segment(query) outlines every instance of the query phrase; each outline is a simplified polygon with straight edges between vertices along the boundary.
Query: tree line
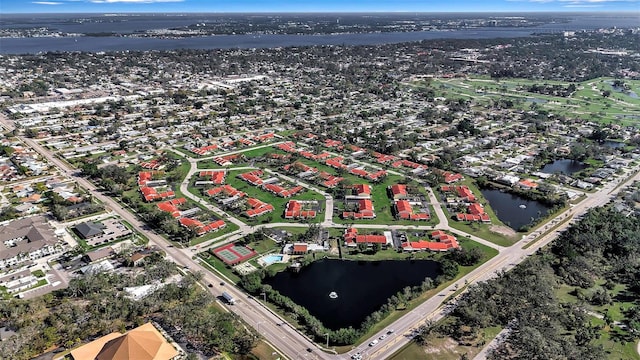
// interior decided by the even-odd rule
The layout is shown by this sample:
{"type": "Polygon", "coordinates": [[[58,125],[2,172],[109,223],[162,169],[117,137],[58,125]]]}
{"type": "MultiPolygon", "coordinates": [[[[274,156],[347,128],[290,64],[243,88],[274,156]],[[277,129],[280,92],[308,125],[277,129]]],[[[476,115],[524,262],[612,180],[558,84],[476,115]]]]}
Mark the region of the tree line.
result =
{"type": "MultiPolygon", "coordinates": [[[[614,341],[636,341],[640,335],[640,242],[640,218],[626,217],[610,208],[597,208],[588,212],[582,220],[565,232],[549,247],[542,250],[508,272],[502,273],[495,279],[472,286],[457,304],[449,319],[438,326],[438,331],[454,338],[463,344],[476,337],[486,328],[496,326],[512,329],[507,339],[492,352],[490,359],[602,359],[607,357],[606,349],[595,343],[602,331],[602,326],[592,324],[587,310],[589,305],[612,305],[614,300],[635,299],[632,307],[623,311],[622,324],[628,329],[612,332],[614,341]],[[568,302],[560,299],[556,291],[562,285],[576,287],[572,294],[576,296],[578,302],[568,302]],[[616,284],[624,285],[625,290],[615,296],[611,291],[616,284]]],[[[605,313],[605,322],[611,326],[611,321],[605,313]]]]}

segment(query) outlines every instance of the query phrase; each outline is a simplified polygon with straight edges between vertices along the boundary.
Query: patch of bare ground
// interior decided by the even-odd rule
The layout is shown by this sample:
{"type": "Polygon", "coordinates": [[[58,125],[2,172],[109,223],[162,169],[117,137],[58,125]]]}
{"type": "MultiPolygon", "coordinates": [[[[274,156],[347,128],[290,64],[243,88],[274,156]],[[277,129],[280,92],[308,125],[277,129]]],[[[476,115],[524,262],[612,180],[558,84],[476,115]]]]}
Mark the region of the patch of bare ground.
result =
{"type": "Polygon", "coordinates": [[[515,238],[516,234],[516,231],[509,227],[501,225],[491,225],[489,229],[491,231],[511,238],[515,238]]]}
{"type": "Polygon", "coordinates": [[[453,339],[448,337],[436,342],[432,345],[428,345],[424,347],[425,353],[430,354],[436,354],[456,352],[456,348],[458,347],[458,343],[453,339]]]}
{"type": "Polygon", "coordinates": [[[426,358],[430,359],[445,360],[459,360],[462,355],[466,355],[468,358],[472,358],[482,349],[478,346],[462,345],[455,340],[449,337],[435,337],[428,339],[426,346],[422,347],[422,351],[426,354],[426,358]]]}

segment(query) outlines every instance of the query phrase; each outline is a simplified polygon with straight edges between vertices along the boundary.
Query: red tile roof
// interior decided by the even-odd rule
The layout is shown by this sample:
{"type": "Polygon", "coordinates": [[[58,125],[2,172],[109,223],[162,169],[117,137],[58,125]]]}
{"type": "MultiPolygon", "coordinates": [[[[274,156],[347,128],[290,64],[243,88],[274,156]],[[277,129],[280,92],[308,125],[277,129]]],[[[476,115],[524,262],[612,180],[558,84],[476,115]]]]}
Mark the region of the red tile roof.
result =
{"type": "Polygon", "coordinates": [[[391,186],[390,185],[390,190],[394,198],[408,195],[407,190],[407,186],[404,184],[395,184],[391,186]]]}
{"type": "Polygon", "coordinates": [[[305,242],[305,244],[299,244],[295,243],[293,246],[293,250],[292,248],[293,253],[306,253],[308,250],[308,246],[305,242]]]}
{"type": "Polygon", "coordinates": [[[355,228],[349,228],[345,230],[344,239],[347,244],[362,243],[376,243],[387,244],[387,238],[383,235],[358,235],[358,230],[355,228]]]}
{"type": "Polygon", "coordinates": [[[287,204],[285,211],[285,218],[288,219],[309,218],[313,218],[316,216],[316,212],[312,210],[303,210],[300,202],[294,200],[290,200],[287,204]]]}
{"type": "Polygon", "coordinates": [[[453,173],[447,171],[443,173],[444,179],[445,182],[449,184],[460,180],[464,178],[463,177],[461,174],[453,173]]]}
{"type": "Polygon", "coordinates": [[[412,207],[408,201],[404,200],[399,200],[395,202],[395,203],[398,214],[407,213],[407,215],[409,215],[413,213],[413,211],[412,207]]]}
{"type": "Polygon", "coordinates": [[[366,195],[371,195],[371,189],[369,185],[367,184],[358,184],[353,186],[358,196],[359,195],[361,196],[366,195]]]}
{"type": "Polygon", "coordinates": [[[249,217],[256,217],[273,211],[274,207],[270,204],[265,203],[255,198],[249,198],[246,203],[253,208],[248,210],[244,213],[249,217]]]}

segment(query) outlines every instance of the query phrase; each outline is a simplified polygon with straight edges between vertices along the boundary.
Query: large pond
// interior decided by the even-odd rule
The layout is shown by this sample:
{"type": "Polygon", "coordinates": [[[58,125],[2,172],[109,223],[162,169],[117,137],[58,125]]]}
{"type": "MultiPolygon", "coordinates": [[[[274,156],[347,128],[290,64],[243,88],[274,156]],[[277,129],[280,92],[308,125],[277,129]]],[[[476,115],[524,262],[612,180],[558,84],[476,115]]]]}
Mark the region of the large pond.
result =
{"type": "Polygon", "coordinates": [[[485,189],[480,191],[487,200],[499,219],[505,224],[515,230],[519,230],[522,226],[531,224],[534,220],[546,215],[550,207],[542,203],[524,198],[516,194],[505,192],[495,189],[485,189]]]}
{"type": "Polygon", "coordinates": [[[393,295],[407,286],[419,285],[428,277],[435,279],[440,273],[440,264],[435,261],[426,260],[404,261],[353,261],[330,259],[324,259],[315,262],[304,268],[298,273],[288,272],[281,272],[263,281],[305,308],[328,328],[335,329],[350,327],[358,328],[368,315],[377,310],[393,295]],[[331,292],[336,292],[337,298],[333,299],[329,296],[331,292]]]}
{"type": "Polygon", "coordinates": [[[566,175],[570,175],[577,172],[587,168],[587,165],[581,162],[573,160],[567,159],[560,159],[548,164],[547,164],[542,168],[541,172],[550,174],[561,173],[566,175]]]}

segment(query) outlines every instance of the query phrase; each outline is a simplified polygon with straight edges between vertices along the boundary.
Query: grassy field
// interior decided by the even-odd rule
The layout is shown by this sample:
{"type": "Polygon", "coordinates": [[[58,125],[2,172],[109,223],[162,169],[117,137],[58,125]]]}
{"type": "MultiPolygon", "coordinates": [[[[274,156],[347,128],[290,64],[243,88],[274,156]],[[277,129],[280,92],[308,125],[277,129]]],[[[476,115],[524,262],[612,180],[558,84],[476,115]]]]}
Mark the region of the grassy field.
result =
{"type": "MultiPolygon", "coordinates": [[[[436,222],[436,217],[431,208],[430,209],[432,217],[429,221],[424,221],[398,220],[393,216],[393,203],[391,199],[388,195],[387,188],[392,185],[397,184],[403,184],[407,182],[404,177],[396,175],[390,175],[386,177],[380,182],[375,184],[355,176],[349,175],[355,179],[350,179],[352,184],[361,184],[363,183],[371,185],[371,198],[375,210],[376,218],[369,220],[362,220],[342,219],[341,215],[344,208],[344,202],[339,200],[335,201],[333,221],[336,223],[347,224],[355,223],[356,224],[382,224],[405,225],[418,225],[423,226],[434,225],[436,222]]],[[[421,189],[421,194],[428,198],[425,189],[421,189]]]]}
{"type": "Polygon", "coordinates": [[[593,317],[591,321],[593,325],[599,325],[603,327],[600,338],[594,343],[602,345],[608,355],[608,359],[613,360],[640,360],[640,356],[637,351],[636,344],[637,346],[637,340],[629,342],[622,342],[616,339],[622,334],[624,337],[625,332],[616,327],[612,327],[607,325],[601,320],[593,317]]]}
{"type": "Polygon", "coordinates": [[[223,262],[215,256],[214,256],[207,252],[203,252],[198,254],[198,255],[204,262],[210,266],[210,270],[213,270],[225,276],[230,281],[233,283],[236,283],[240,281],[240,276],[236,275],[234,271],[223,262]]]}
{"type": "MultiPolygon", "coordinates": [[[[247,171],[229,171],[226,179],[226,183],[241,191],[245,192],[249,197],[253,197],[270,204],[274,207],[275,211],[252,219],[245,218],[242,220],[250,224],[256,224],[268,222],[283,222],[300,223],[300,220],[292,220],[284,218],[284,210],[289,200],[313,200],[318,201],[319,205],[324,209],[324,197],[320,194],[314,191],[306,189],[302,192],[288,199],[276,196],[255,186],[251,185],[236,176],[247,171]]],[[[323,212],[319,211],[317,215],[314,219],[308,221],[318,223],[323,220],[323,212]]],[[[201,196],[202,194],[196,192],[195,194],[201,196]]],[[[292,183],[291,187],[295,186],[292,183]]]]}
{"type": "MultiPolygon", "coordinates": [[[[427,339],[427,346],[421,346],[414,341],[410,342],[390,357],[389,360],[406,360],[423,359],[425,358],[435,360],[459,360],[465,353],[468,359],[473,359],[482,348],[478,346],[461,346],[454,340],[448,337],[440,337],[433,335],[427,339]]],[[[477,340],[481,343],[484,341],[488,342],[496,336],[502,330],[498,327],[491,327],[483,330],[477,340]]]]}
{"type": "Polygon", "coordinates": [[[249,243],[248,246],[259,254],[262,254],[278,250],[282,247],[273,240],[269,238],[264,239],[266,240],[257,241],[249,243]]]}
{"type": "MultiPolygon", "coordinates": [[[[591,317],[590,321],[592,325],[602,326],[600,333],[600,338],[595,341],[596,344],[601,344],[608,354],[608,359],[617,359],[640,360],[640,356],[636,350],[637,337],[634,341],[628,341],[631,337],[628,332],[615,325],[615,322],[624,320],[623,312],[633,306],[638,306],[638,299],[629,294],[624,285],[616,284],[612,290],[607,290],[611,295],[612,299],[612,303],[599,306],[590,305],[587,301],[582,305],[589,311],[600,315],[591,317]],[[614,323],[613,325],[607,325],[601,317],[606,316],[610,318],[614,323]]],[[[574,292],[575,288],[566,285],[562,285],[556,290],[556,294],[561,301],[569,303],[578,303],[579,301],[574,292]]],[[[604,285],[604,281],[599,280],[594,287],[581,291],[587,296],[604,285]]]]}
{"type": "MultiPolygon", "coordinates": [[[[451,98],[457,98],[472,99],[480,105],[488,105],[499,98],[512,100],[515,109],[528,110],[538,107],[568,118],[585,117],[603,123],[613,123],[623,125],[632,125],[640,123],[640,98],[629,93],[618,91],[612,87],[613,78],[599,78],[573,84],[578,89],[568,97],[554,96],[528,92],[520,87],[537,84],[560,85],[566,87],[572,83],[546,80],[542,81],[519,79],[502,79],[496,80],[485,78],[432,79],[432,86],[437,89],[436,95],[451,98]],[[610,92],[609,96],[603,96],[605,91],[610,92]]],[[[623,80],[635,94],[640,94],[640,80],[623,80]]],[[[420,87],[420,82],[415,84],[420,87]]]]}
{"type": "Polygon", "coordinates": [[[260,360],[281,359],[280,354],[276,352],[274,348],[264,341],[260,340],[255,347],[251,350],[251,357],[247,356],[236,356],[236,360],[253,359],[260,360]]]}
{"type": "MultiPolygon", "coordinates": [[[[286,153],[272,146],[268,146],[260,145],[265,147],[255,148],[250,148],[242,149],[235,151],[241,153],[246,157],[246,161],[233,161],[233,167],[246,166],[255,158],[263,156],[267,154],[275,153],[280,154],[284,154],[286,153]]],[[[224,153],[220,153],[222,154],[216,155],[216,154],[207,156],[207,158],[198,160],[197,165],[197,169],[224,169],[225,167],[219,165],[208,157],[215,156],[224,156],[224,153]]]]}

